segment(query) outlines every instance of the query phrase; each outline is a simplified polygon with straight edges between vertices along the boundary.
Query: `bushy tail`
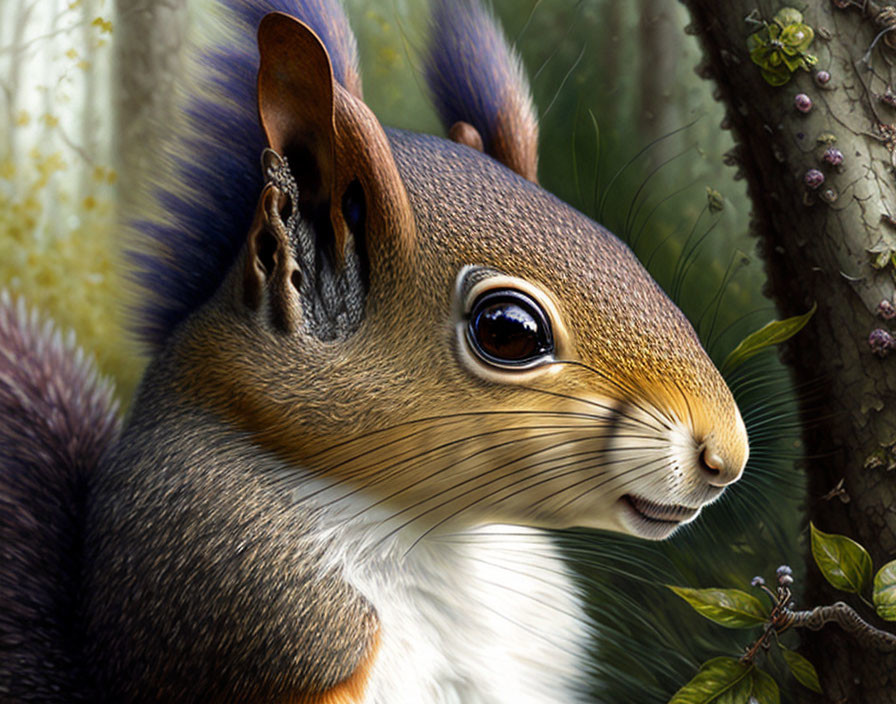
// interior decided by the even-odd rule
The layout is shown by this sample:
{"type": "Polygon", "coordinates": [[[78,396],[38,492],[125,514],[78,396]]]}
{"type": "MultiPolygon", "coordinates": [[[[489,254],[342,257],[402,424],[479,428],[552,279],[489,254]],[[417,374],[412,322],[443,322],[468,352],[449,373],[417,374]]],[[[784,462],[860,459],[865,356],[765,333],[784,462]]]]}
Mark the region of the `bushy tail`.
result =
{"type": "Polygon", "coordinates": [[[74,655],[79,650],[74,623],[78,580],[86,477],[118,434],[119,423],[110,385],[99,378],[94,364],[74,344],[73,335],[65,339],[50,322],[44,323],[5,293],[0,294],[0,701],[68,702],[86,699],[74,655]]]}

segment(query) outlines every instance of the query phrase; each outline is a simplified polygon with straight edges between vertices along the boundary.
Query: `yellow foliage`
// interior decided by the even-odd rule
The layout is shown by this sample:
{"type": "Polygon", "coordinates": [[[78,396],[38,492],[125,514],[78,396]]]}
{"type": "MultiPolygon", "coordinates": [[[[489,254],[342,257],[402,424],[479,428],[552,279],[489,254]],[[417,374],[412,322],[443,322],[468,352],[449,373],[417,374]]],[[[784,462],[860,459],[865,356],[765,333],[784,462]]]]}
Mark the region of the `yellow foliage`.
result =
{"type": "Polygon", "coordinates": [[[92,21],[91,25],[99,28],[101,32],[106,33],[111,33],[113,30],[113,26],[112,22],[101,17],[97,17],[92,21]]]}
{"type": "Polygon", "coordinates": [[[131,397],[143,363],[125,330],[121,305],[123,287],[113,189],[108,185],[115,179],[115,170],[98,165],[84,174],[91,186],[83,198],[73,198],[81,181],[72,178],[62,154],[56,151],[46,153],[35,147],[28,152],[28,159],[18,164],[8,158],[0,161],[0,174],[11,186],[0,190],[0,285],[53,319],[64,329],[75,329],[82,348],[95,355],[101,371],[115,379],[119,396],[125,403],[131,397]],[[55,219],[60,204],[66,200],[72,203],[64,209],[74,215],[55,219]]]}
{"type": "MultiPolygon", "coordinates": [[[[21,102],[30,106],[46,101],[50,109],[30,113],[13,101],[7,123],[0,123],[0,130],[8,129],[15,148],[8,152],[0,144],[0,286],[56,322],[63,329],[74,329],[80,345],[97,359],[100,370],[115,381],[120,399],[127,404],[144,365],[135,343],[126,331],[122,300],[126,300],[120,229],[116,213],[116,171],[103,162],[108,149],[87,155],[99,163],[88,165],[77,148],[72,149],[58,130],[32,129],[35,120],[41,127],[56,128],[62,119],[78,125],[80,116],[64,112],[75,110],[69,100],[72,87],[76,90],[80,76],[71,82],[70,70],[73,65],[84,71],[95,71],[94,62],[84,61],[80,33],[69,38],[72,45],[56,56],[59,75],[27,85],[42,102],[21,102]],[[64,90],[62,79],[69,76],[64,90]]],[[[114,24],[100,15],[90,22],[97,30],[85,45],[98,48],[106,44],[114,24]]],[[[83,5],[83,0],[70,0],[67,10],[75,10],[83,5]]],[[[96,56],[95,64],[101,64],[104,57],[96,56]]]]}

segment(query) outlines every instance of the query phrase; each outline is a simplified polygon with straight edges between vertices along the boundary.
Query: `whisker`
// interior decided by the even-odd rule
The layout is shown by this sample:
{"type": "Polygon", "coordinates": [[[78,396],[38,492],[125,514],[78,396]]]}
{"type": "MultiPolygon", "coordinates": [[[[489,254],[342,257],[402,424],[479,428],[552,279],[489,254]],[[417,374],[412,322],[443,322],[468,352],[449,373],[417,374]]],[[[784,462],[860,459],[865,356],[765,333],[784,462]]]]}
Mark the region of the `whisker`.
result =
{"type": "MultiPolygon", "coordinates": [[[[554,433],[547,434],[512,440],[482,449],[459,460],[451,460],[448,464],[389,495],[364,508],[356,517],[364,512],[389,501],[401,494],[429,481],[442,472],[462,466],[464,462],[477,456],[493,450],[520,442],[525,442],[537,440],[547,437],[551,437],[554,433]]],[[[549,451],[565,445],[577,442],[586,442],[591,440],[595,437],[603,437],[589,434],[585,437],[566,440],[562,442],[540,448],[526,455],[515,458],[495,467],[490,468],[487,473],[498,471],[517,462],[541,453],[549,451]]],[[[468,482],[484,475],[478,474],[431,496],[430,499],[440,496],[446,491],[462,486],[468,482]]],[[[390,516],[390,520],[395,517],[411,509],[413,507],[406,507],[390,516]]]]}
{"type": "MultiPolygon", "coordinates": [[[[520,430],[524,431],[529,430],[594,428],[600,427],[598,423],[588,424],[583,423],[576,425],[538,425],[503,427],[454,439],[405,458],[400,462],[403,463],[419,459],[439,450],[447,449],[458,444],[500,433],[510,432],[520,430]]],[[[373,455],[380,450],[385,449],[403,442],[418,435],[424,431],[416,431],[405,436],[391,439],[375,447],[370,448],[336,464],[330,465],[316,471],[322,474],[333,474],[342,467],[360,458],[373,455]]],[[[403,453],[399,453],[376,461],[343,474],[343,478],[350,479],[360,476],[380,463],[394,459],[403,453]]],[[[553,415],[564,417],[571,416],[576,418],[578,414],[557,413],[553,415]]],[[[596,416],[584,416],[588,418],[599,418],[596,416]]],[[[287,488],[293,488],[297,485],[291,485],[287,488]]],[[[406,453],[414,450],[405,450],[406,453]]],[[[392,470],[390,466],[387,471],[392,470]]]]}
{"type": "MultiPolygon", "coordinates": [[[[564,365],[578,367],[597,375],[614,385],[625,393],[625,399],[629,404],[638,409],[654,420],[666,430],[671,430],[670,426],[661,418],[656,415],[650,408],[646,408],[637,402],[639,395],[636,390],[614,379],[585,363],[575,360],[554,360],[546,364],[555,365],[564,365]]],[[[527,386],[520,386],[527,390],[598,407],[607,410],[615,412],[619,411],[607,405],[590,399],[586,399],[559,392],[527,386]]],[[[651,427],[644,419],[637,418],[629,414],[625,416],[630,420],[651,427]]]]}
{"type": "MultiPolygon", "coordinates": [[[[580,441],[592,440],[590,435],[589,437],[569,440],[544,448],[540,449],[522,457],[515,458],[501,465],[475,475],[463,481],[447,487],[427,498],[427,502],[454,491],[463,486],[478,479],[482,479],[521,460],[529,458],[537,454],[580,441]]],[[[522,471],[535,469],[549,462],[558,462],[585,455],[604,454],[604,449],[584,451],[570,454],[529,465],[525,465],[505,476],[505,478],[522,471]]],[[[453,496],[449,499],[433,507],[428,508],[397,528],[395,532],[404,528],[420,518],[480,488],[486,484],[478,484],[459,496],[453,496]]],[[[420,505],[420,503],[404,508],[390,515],[390,520],[420,505]]],[[[465,510],[491,495],[489,495],[463,508],[465,510]]]]}
{"type": "MultiPolygon", "coordinates": [[[[405,554],[410,552],[420,541],[437,528],[478,504],[529,479],[538,479],[534,483],[528,484],[517,489],[509,495],[500,497],[495,503],[503,502],[523,492],[548,482],[555,481],[571,474],[579,473],[584,470],[580,460],[556,467],[551,468],[547,476],[525,477],[516,480],[507,485],[502,485],[490,493],[480,497],[474,501],[463,506],[432,525],[417,538],[405,554]],[[552,473],[556,470],[565,468],[570,466],[574,469],[558,474],[552,473]]],[[[478,485],[458,496],[451,498],[434,507],[427,509],[393,531],[401,530],[420,518],[478,489],[482,485],[478,485]]],[[[625,461],[623,458],[584,466],[588,470],[602,468],[625,461]]],[[[601,472],[596,475],[587,477],[588,480],[603,476],[606,472],[601,472]]],[[[533,469],[547,463],[541,463],[521,469],[533,469]]],[[[533,504],[530,509],[542,503],[545,499],[541,499],[533,504]]],[[[604,455],[603,451],[596,451],[592,454],[604,455]]],[[[562,490],[555,492],[551,496],[558,495],[562,490]]],[[[620,476],[624,476],[628,472],[623,472],[620,476]]],[[[522,470],[518,470],[510,475],[517,473],[522,470]]]]}
{"type": "Polygon", "coordinates": [[[404,421],[356,435],[349,439],[329,446],[311,454],[308,458],[310,460],[339,448],[368,438],[374,435],[387,432],[403,426],[417,424],[436,420],[455,419],[471,417],[479,417],[503,415],[550,415],[554,414],[564,416],[571,415],[586,418],[601,418],[590,414],[560,411],[526,410],[497,410],[469,411],[424,417],[404,421]]]}
{"type": "MultiPolygon", "coordinates": [[[[627,470],[619,475],[611,477],[586,490],[577,496],[555,508],[552,515],[556,515],[556,513],[574,503],[590,493],[605,486],[608,482],[621,478],[631,472],[667,462],[674,456],[670,454],[664,455],[627,470]]],[[[571,490],[596,478],[600,478],[603,475],[599,474],[582,480],[560,490],[557,494],[564,493],[571,490]]],[[[629,481],[622,484],[623,487],[656,470],[652,468],[647,471],[637,475],[629,481]]],[[[542,502],[554,497],[553,495],[539,500],[542,502]]]]}

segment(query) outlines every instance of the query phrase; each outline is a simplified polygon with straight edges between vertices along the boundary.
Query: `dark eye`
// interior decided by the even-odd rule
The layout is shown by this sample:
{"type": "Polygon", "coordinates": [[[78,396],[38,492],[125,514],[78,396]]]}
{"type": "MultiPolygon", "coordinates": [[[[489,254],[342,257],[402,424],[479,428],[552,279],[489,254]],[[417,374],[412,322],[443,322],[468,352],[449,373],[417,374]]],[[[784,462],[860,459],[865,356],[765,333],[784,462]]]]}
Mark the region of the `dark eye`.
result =
{"type": "Polygon", "coordinates": [[[554,351],[551,327],[547,317],[539,305],[528,296],[513,290],[489,291],[476,299],[471,310],[467,328],[468,337],[473,349],[483,361],[497,366],[530,367],[554,351]]]}

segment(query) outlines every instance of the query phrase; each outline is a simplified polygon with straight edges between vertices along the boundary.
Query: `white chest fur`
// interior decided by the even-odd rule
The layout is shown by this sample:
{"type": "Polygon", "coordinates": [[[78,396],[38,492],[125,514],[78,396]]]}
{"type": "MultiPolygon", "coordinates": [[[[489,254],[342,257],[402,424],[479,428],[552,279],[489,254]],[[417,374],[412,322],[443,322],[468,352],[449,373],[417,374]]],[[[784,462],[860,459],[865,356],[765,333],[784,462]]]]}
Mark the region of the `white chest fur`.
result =
{"type": "Polygon", "coordinates": [[[428,537],[415,544],[399,538],[372,543],[376,522],[349,522],[339,528],[347,579],[375,606],[381,625],[381,643],[368,686],[366,704],[529,704],[580,702],[579,687],[583,671],[588,629],[577,592],[551,540],[538,530],[500,525],[486,526],[460,533],[428,537]]]}

